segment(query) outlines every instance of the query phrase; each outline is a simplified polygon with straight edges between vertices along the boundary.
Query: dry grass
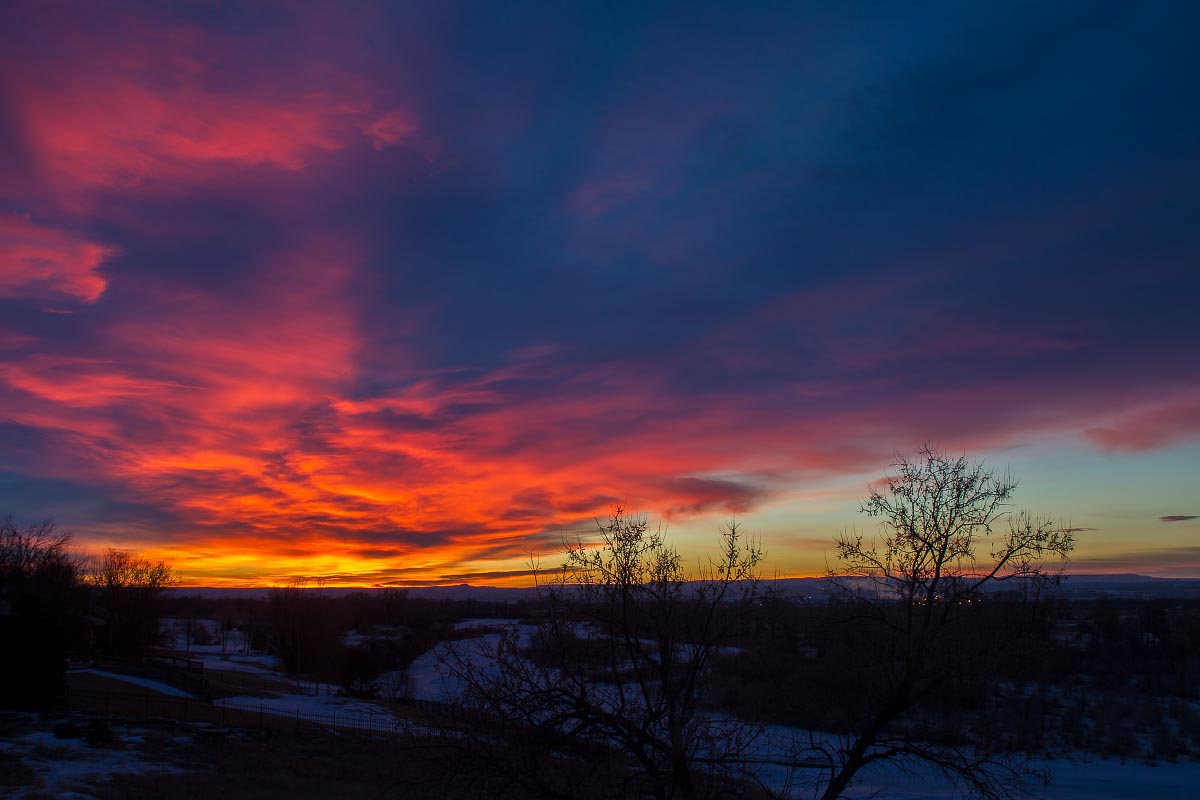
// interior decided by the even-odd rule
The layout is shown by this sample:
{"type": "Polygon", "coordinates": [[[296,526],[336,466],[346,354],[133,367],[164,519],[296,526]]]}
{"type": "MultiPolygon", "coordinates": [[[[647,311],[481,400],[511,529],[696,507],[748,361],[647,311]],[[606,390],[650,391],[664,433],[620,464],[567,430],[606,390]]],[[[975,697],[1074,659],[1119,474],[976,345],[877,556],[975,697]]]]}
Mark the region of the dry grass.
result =
{"type": "MultiPolygon", "coordinates": [[[[15,749],[0,749],[0,796],[37,800],[55,797],[62,791],[79,791],[101,800],[140,798],[164,800],[231,800],[235,798],[347,798],[351,800],[402,800],[421,797],[443,777],[427,761],[392,743],[370,743],[326,735],[303,738],[268,733],[224,731],[157,720],[110,723],[116,739],[113,745],[81,749],[38,742],[15,749]],[[173,768],[174,772],[148,770],[104,777],[47,784],[39,770],[43,764],[80,760],[105,760],[111,752],[115,769],[132,757],[141,769],[148,765],[173,768]]],[[[40,719],[34,715],[0,715],[0,731],[9,742],[33,733],[51,731],[58,719],[40,719]]],[[[75,714],[70,717],[78,726],[84,726],[88,717],[75,714]]],[[[428,796],[450,797],[439,788],[428,796]]]]}
{"type": "Polygon", "coordinates": [[[186,770],[176,775],[119,775],[95,786],[90,792],[99,800],[123,800],[128,797],[149,800],[229,800],[233,799],[260,800],[284,797],[293,800],[323,800],[329,797],[350,800],[414,800],[437,797],[446,800],[481,796],[474,788],[456,787],[454,777],[422,755],[420,749],[407,749],[392,743],[368,743],[335,737],[303,738],[234,733],[224,737],[199,737],[185,746],[159,751],[159,756],[186,770]]]}
{"type": "Polygon", "coordinates": [[[204,675],[208,682],[209,692],[213,698],[218,698],[238,696],[272,697],[282,694],[295,693],[296,687],[281,679],[276,679],[252,672],[232,670],[207,670],[204,675]]]}
{"type": "Polygon", "coordinates": [[[4,750],[0,750],[0,794],[7,794],[7,790],[14,790],[18,788],[31,786],[38,781],[36,773],[17,756],[4,750]]]}
{"type": "MultiPolygon", "coordinates": [[[[501,797],[518,800],[534,796],[479,770],[477,765],[448,740],[411,740],[367,741],[328,733],[300,736],[269,731],[236,731],[156,719],[109,722],[115,738],[113,744],[71,750],[38,743],[14,753],[0,750],[0,797],[18,797],[24,800],[49,800],[65,792],[76,792],[98,800],[222,800],[284,798],[300,800],[335,798],[350,800],[458,800],[481,797],[501,797]],[[44,777],[46,763],[83,760],[102,769],[55,780],[44,777]]],[[[18,738],[35,731],[50,731],[62,717],[41,719],[29,714],[12,721],[0,714],[0,731],[18,738]]],[[[84,728],[89,716],[74,713],[69,719],[84,728]]],[[[591,792],[589,797],[608,797],[612,794],[591,792]]]]}
{"type": "Polygon", "coordinates": [[[132,693],[143,695],[148,693],[152,697],[167,697],[172,696],[136,684],[105,676],[79,672],[67,672],[66,681],[71,691],[97,692],[102,693],[106,691],[125,694],[132,693]]]}
{"type": "MultiPolygon", "coordinates": [[[[212,697],[217,698],[238,696],[271,697],[296,692],[296,687],[282,679],[277,679],[247,671],[221,670],[210,670],[205,673],[212,697]]],[[[101,692],[105,691],[144,694],[148,692],[154,697],[162,697],[167,695],[145,687],[115,678],[79,672],[73,672],[66,675],[67,683],[72,691],[101,692]]]]}

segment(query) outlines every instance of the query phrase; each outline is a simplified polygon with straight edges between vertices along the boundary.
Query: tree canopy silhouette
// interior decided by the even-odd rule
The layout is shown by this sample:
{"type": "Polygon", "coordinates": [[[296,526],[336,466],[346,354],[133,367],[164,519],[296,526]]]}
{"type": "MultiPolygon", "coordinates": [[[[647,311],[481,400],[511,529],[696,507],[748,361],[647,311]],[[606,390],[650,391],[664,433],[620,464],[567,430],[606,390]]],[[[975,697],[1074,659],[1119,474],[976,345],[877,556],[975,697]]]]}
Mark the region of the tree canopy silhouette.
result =
{"type": "Polygon", "coordinates": [[[992,590],[1007,583],[1025,598],[1036,598],[1045,585],[1056,581],[1075,542],[1071,530],[1049,518],[1011,510],[1017,483],[1010,475],[924,445],[914,456],[898,456],[892,473],[870,489],[860,511],[880,524],[876,537],[847,532],[835,537],[839,565],[829,573],[834,596],[842,601],[845,618],[863,637],[852,668],[859,676],[854,725],[838,744],[815,747],[829,765],[822,799],[842,798],[861,768],[878,761],[924,762],[984,798],[1007,797],[1031,776],[1018,761],[993,755],[967,732],[955,742],[921,741],[911,726],[913,711],[946,690],[957,680],[979,674],[1007,648],[1006,631],[990,613],[992,590]]]}

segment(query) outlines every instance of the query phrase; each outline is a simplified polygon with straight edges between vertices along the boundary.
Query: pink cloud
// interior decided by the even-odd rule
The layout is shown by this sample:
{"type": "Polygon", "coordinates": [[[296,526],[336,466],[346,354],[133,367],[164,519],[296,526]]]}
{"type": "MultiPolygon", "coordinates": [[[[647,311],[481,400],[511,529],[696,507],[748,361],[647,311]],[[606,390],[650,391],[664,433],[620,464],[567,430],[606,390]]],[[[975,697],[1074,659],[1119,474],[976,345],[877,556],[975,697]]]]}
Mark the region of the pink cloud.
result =
{"type": "Polygon", "coordinates": [[[71,231],[40,225],[28,217],[0,212],[0,296],[37,296],[49,293],[69,296],[84,302],[95,302],[105,291],[108,282],[98,269],[118,252],[116,248],[91,241],[71,231]]]}
{"type": "Polygon", "coordinates": [[[399,144],[417,134],[415,118],[391,99],[387,88],[326,61],[322,52],[307,53],[302,68],[292,63],[255,64],[233,34],[175,21],[151,21],[108,11],[68,26],[54,20],[56,48],[39,49],[17,41],[0,60],[0,85],[8,91],[15,119],[42,175],[63,195],[74,197],[91,190],[208,182],[214,169],[266,166],[295,171],[360,139],[378,148],[399,144]]]}
{"type": "Polygon", "coordinates": [[[358,343],[355,315],[344,287],[362,256],[356,244],[342,239],[311,237],[289,252],[279,253],[254,268],[235,297],[191,291],[175,292],[169,287],[154,290],[157,315],[147,318],[121,321],[109,333],[117,350],[179,385],[203,388],[198,407],[216,419],[224,411],[244,411],[311,402],[337,390],[354,374],[354,359],[358,343]]]}
{"type": "Polygon", "coordinates": [[[395,145],[414,136],[419,128],[411,115],[393,110],[365,125],[363,131],[371,141],[375,149],[381,149],[389,145],[395,145]]]}
{"type": "Polygon", "coordinates": [[[1142,451],[1172,444],[1178,441],[1200,437],[1200,398],[1191,395],[1178,398],[1167,399],[1154,404],[1148,404],[1123,414],[1111,422],[1087,429],[1087,436],[1099,446],[1112,450],[1142,451]]]}

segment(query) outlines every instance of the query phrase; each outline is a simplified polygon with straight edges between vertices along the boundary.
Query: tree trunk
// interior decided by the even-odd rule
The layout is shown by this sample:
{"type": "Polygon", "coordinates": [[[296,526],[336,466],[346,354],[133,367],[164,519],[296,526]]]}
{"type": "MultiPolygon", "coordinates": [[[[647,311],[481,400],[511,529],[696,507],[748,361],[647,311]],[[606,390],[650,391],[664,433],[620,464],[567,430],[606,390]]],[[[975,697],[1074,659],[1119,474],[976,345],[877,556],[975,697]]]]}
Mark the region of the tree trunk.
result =
{"type": "Polygon", "coordinates": [[[678,796],[685,800],[694,800],[696,796],[696,791],[692,774],[687,758],[682,754],[677,753],[672,759],[672,781],[678,796]]]}

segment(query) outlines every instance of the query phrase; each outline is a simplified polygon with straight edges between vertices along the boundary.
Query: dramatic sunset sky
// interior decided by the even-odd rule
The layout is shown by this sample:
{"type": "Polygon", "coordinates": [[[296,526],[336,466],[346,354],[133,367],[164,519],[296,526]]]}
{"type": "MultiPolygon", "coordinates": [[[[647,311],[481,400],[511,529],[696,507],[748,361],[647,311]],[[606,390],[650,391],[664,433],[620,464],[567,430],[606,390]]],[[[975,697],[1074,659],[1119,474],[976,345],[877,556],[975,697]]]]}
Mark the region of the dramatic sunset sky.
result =
{"type": "Polygon", "coordinates": [[[927,441],[1014,471],[1020,504],[1081,529],[1072,570],[1200,577],[1200,64],[1196,3],[858,4],[288,3],[4,2],[0,8],[0,512],[23,522],[52,517],[86,548],[126,547],[170,560],[191,585],[270,584],[299,576],[346,584],[523,583],[530,552],[553,564],[561,544],[619,501],[664,523],[690,559],[706,551],[721,523],[736,516],[766,547],[770,571],[792,576],[823,572],[834,532],[860,526],[856,501],[897,453],[927,441]]]}

